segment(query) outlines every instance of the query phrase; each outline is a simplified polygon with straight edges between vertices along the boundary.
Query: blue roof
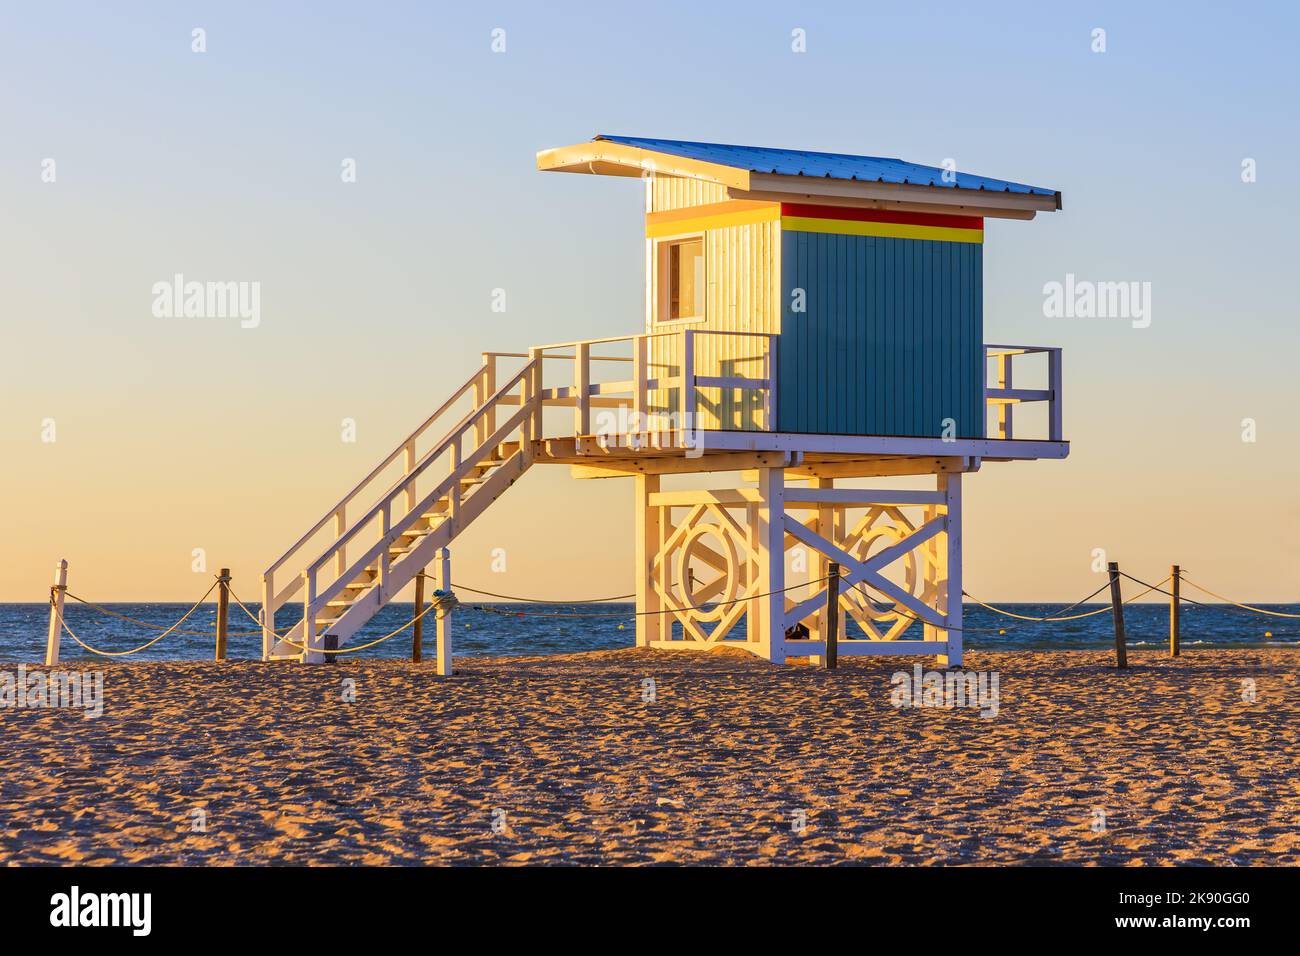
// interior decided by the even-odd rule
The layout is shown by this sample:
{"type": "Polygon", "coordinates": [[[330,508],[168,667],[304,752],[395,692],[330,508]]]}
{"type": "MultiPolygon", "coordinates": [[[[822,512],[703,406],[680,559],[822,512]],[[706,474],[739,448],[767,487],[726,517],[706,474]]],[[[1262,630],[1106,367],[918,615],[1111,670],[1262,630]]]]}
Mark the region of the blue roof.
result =
{"type": "Polygon", "coordinates": [[[916,185],[1050,196],[1057,196],[1057,190],[959,172],[955,172],[955,181],[944,181],[945,169],[906,162],[900,159],[820,152],[608,135],[601,134],[594,139],[616,143],[695,160],[744,169],[750,172],[908,185],[916,185]]]}

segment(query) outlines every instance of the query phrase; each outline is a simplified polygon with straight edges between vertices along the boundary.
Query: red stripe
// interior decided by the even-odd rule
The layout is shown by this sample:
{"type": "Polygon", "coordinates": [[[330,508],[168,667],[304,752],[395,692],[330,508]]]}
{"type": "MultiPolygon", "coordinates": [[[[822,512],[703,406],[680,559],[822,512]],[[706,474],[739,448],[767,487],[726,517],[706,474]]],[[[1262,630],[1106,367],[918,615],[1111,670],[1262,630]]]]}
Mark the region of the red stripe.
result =
{"type": "Polygon", "coordinates": [[[847,207],[793,203],[781,203],[782,216],[791,216],[858,221],[906,224],[955,228],[983,229],[983,217],[959,216],[938,214],[866,209],[847,207]]]}

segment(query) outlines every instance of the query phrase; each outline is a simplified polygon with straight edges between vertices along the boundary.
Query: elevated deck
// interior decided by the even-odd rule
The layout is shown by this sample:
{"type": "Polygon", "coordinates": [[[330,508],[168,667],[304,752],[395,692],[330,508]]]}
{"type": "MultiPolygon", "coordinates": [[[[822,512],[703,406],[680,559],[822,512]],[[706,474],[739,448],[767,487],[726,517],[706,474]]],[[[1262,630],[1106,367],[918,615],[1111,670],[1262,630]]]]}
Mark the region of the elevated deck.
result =
{"type": "MultiPolygon", "coordinates": [[[[568,465],[579,478],[635,476],[638,504],[638,642],[654,646],[707,646],[722,643],[741,618],[747,621],[741,646],[774,661],[819,654],[825,646],[825,587],[800,602],[787,594],[783,556],[792,545],[812,548],[822,573],[832,560],[845,569],[844,587],[867,587],[893,604],[887,607],[858,592],[840,599],[868,637],[844,642],[842,653],[931,653],[960,664],[960,477],[984,462],[1066,457],[1068,446],[1061,434],[1060,351],[1048,348],[988,347],[985,361],[996,365],[993,386],[984,381],[986,421],[960,427],[950,419],[932,424],[940,436],[799,433],[779,430],[777,334],[683,330],[535,347],[524,353],[485,353],[482,366],[263,574],[263,657],[317,661],[349,639],[421,572],[432,566],[439,589],[452,589],[448,545],[534,464],[568,465]],[[728,492],[660,492],[660,475],[737,471],[756,486],[728,492]],[[835,479],[934,474],[935,490],[907,492],[835,487],[835,479]],[[1011,379],[1015,359],[1045,355],[1044,387],[1022,388],[1011,379]],[[1015,430],[1013,412],[1028,403],[1040,406],[1039,438],[1015,430]],[[302,603],[302,616],[287,633],[276,630],[276,611],[293,599],[302,603]],[[697,590],[686,566],[698,559],[720,576],[697,590]],[[905,588],[884,575],[887,563],[910,561],[905,588]],[[914,621],[927,631],[923,641],[893,642],[914,621]],[[741,338],[743,347],[701,348],[701,339],[741,338]],[[809,480],[807,493],[785,488],[789,478],[809,480]],[[867,553],[881,540],[894,542],[880,553],[867,553]],[[787,636],[803,626],[812,639],[787,636]]],[[[440,614],[438,672],[450,672],[450,635],[440,614]]]]}
{"type": "Polygon", "coordinates": [[[982,462],[1066,458],[1069,447],[1062,434],[1061,353],[1056,347],[986,345],[985,418],[978,438],[955,433],[942,436],[819,434],[777,430],[780,370],[776,366],[776,335],[688,330],[541,346],[524,353],[484,353],[484,374],[493,380],[500,376],[499,363],[524,359],[538,363],[544,380],[538,391],[543,409],[572,409],[572,423],[556,416],[543,418],[543,433],[532,452],[536,463],[571,464],[577,477],[746,470],[780,462],[795,477],[864,477],[977,470],[982,462]],[[754,341],[750,363],[761,367],[761,376],[723,375],[702,367],[700,341],[705,337],[754,341]],[[1038,371],[1044,387],[1015,388],[1013,376],[1017,356],[1044,356],[1046,365],[1038,371]],[[1013,422],[1017,405],[1041,405],[1037,433],[1017,433],[1013,422]],[[596,374],[600,366],[632,367],[629,379],[600,380],[596,374]],[[592,353],[597,348],[606,353],[620,346],[630,349],[631,356],[592,353]]]}

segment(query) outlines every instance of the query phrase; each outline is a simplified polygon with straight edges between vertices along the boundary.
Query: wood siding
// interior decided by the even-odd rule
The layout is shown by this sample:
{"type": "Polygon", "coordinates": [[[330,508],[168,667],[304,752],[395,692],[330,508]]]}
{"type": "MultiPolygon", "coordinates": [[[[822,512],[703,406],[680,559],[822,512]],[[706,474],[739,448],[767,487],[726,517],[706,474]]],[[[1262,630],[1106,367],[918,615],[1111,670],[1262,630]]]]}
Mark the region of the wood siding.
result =
{"type": "Polygon", "coordinates": [[[670,176],[657,176],[648,180],[649,185],[648,212],[661,212],[721,202],[728,199],[728,192],[725,186],[703,181],[670,176]]]}
{"type": "Polygon", "coordinates": [[[782,234],[782,319],[779,352],[779,427],[780,431],[860,435],[941,437],[947,417],[956,422],[956,438],[979,438],[984,436],[982,293],[982,248],[981,244],[787,231],[782,234]],[[806,312],[792,311],[794,289],[805,289],[806,312]]]}
{"type": "MultiPolygon", "coordinates": [[[[705,253],[705,321],[659,322],[657,240],[647,240],[647,332],[695,331],[695,371],[700,376],[765,377],[766,338],[708,335],[706,331],[778,332],[780,327],[780,224],[772,221],[703,230],[705,253]]],[[[698,401],[698,427],[754,431],[771,426],[762,419],[763,394],[755,391],[701,389],[698,401]]],[[[660,176],[650,184],[650,212],[662,212],[726,202],[726,187],[660,176]]],[[[681,336],[653,338],[650,353],[653,376],[674,376],[681,373],[681,336]]],[[[679,408],[676,391],[664,389],[652,395],[652,408],[672,415],[679,408]]]]}

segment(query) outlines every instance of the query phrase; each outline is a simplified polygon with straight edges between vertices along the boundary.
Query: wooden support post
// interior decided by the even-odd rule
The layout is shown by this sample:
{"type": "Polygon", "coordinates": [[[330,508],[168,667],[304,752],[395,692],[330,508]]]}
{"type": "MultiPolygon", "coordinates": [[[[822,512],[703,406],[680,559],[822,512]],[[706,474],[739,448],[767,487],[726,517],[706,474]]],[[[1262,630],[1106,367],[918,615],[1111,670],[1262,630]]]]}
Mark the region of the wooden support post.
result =
{"type": "MultiPolygon", "coordinates": [[[[483,371],[482,375],[483,389],[483,404],[488,403],[497,390],[496,381],[496,363],[497,359],[495,353],[485,353],[483,355],[483,371]]],[[[482,416],[481,423],[483,429],[480,444],[496,431],[495,408],[490,405],[482,416]]]]}
{"type": "Polygon", "coordinates": [[[302,647],[302,662],[307,663],[323,663],[325,656],[321,652],[322,643],[316,632],[316,612],[313,607],[317,597],[315,572],[305,569],[302,573],[303,587],[302,647]]]}
{"type": "MultiPolygon", "coordinates": [[[[334,515],[334,528],[335,542],[337,549],[335,553],[335,575],[340,577],[346,572],[346,543],[339,543],[346,531],[346,506],[340,506],[334,515]]],[[[409,472],[411,465],[408,461],[407,471],[409,472]]]]}
{"type": "Polygon", "coordinates": [[[837,669],[838,662],[839,601],[840,563],[831,561],[828,566],[827,593],[827,623],[825,639],[825,669],[837,669]]]}
{"type": "Polygon", "coordinates": [[[757,550],[759,561],[759,605],[760,611],[758,635],[760,655],[775,663],[785,663],[785,563],[784,542],[785,536],[784,467],[765,467],[759,469],[759,501],[757,511],[757,550]]]}
{"type": "Polygon", "coordinates": [[[412,630],[412,652],[411,659],[413,663],[422,663],[423,619],[421,615],[424,609],[424,597],[425,573],[423,569],[416,573],[415,582],[414,619],[412,630]]]}
{"type": "MultiPolygon", "coordinates": [[[[404,476],[410,476],[415,467],[416,462],[415,443],[413,439],[405,444],[403,451],[404,467],[404,476]]],[[[412,479],[405,484],[405,497],[406,509],[408,513],[416,506],[416,481],[412,479]]],[[[339,566],[342,567],[342,561],[339,566]]]]}
{"type": "Polygon", "coordinates": [[[263,575],[262,586],[262,600],[259,615],[262,631],[262,661],[270,661],[277,639],[275,629],[274,610],[274,602],[275,598],[273,574],[269,573],[263,575]]]}
{"type": "Polygon", "coordinates": [[[50,613],[45,660],[46,666],[51,666],[59,663],[60,643],[62,628],[62,617],[67,587],[67,577],[68,561],[62,558],[56,566],[50,597],[50,613]]]}
{"type": "Polygon", "coordinates": [[[937,476],[937,486],[944,496],[945,521],[942,564],[944,578],[940,590],[945,622],[944,634],[948,647],[947,653],[937,657],[940,667],[962,667],[964,662],[963,639],[963,530],[962,473],[942,473],[937,476]]]}
{"type": "Polygon", "coordinates": [[[1115,635],[1116,664],[1119,669],[1127,669],[1126,641],[1123,612],[1123,606],[1119,567],[1117,562],[1108,562],[1108,569],[1110,580],[1110,588],[1115,635]]]}
{"type": "MultiPolygon", "coordinates": [[[[450,609],[439,608],[436,612],[436,672],[438,676],[452,676],[452,622],[450,609]]],[[[438,553],[436,561],[436,583],[439,590],[450,593],[452,589],[451,556],[449,548],[442,548],[438,553]]]]}
{"type": "MultiPolygon", "coordinates": [[[[811,529],[817,534],[837,543],[841,540],[841,536],[836,511],[833,505],[827,503],[819,506],[811,529]]],[[[821,552],[814,549],[808,571],[809,578],[818,582],[818,587],[824,587],[829,574],[828,558],[821,552]]],[[[815,614],[809,636],[814,640],[827,641],[829,621],[827,608],[823,608],[815,614]]],[[[811,478],[809,485],[815,489],[832,489],[834,485],[834,478],[811,478]]],[[[825,655],[811,655],[808,662],[813,667],[825,666],[825,655]]]]}
{"type": "Polygon", "coordinates": [[[1170,625],[1170,645],[1169,652],[1171,657],[1177,657],[1180,653],[1180,586],[1181,570],[1179,565],[1172,565],[1171,570],[1170,625]]]}
{"type": "Polygon", "coordinates": [[[649,647],[652,641],[666,639],[664,614],[654,613],[663,610],[654,579],[655,560],[660,546],[660,508],[650,504],[650,496],[660,491],[660,476],[639,474],[635,478],[635,591],[636,606],[635,635],[636,647],[649,647]]]}
{"type": "Polygon", "coordinates": [[[227,657],[227,646],[228,624],[230,570],[222,567],[218,579],[218,594],[216,614],[216,637],[215,660],[224,661],[227,657]]]}

